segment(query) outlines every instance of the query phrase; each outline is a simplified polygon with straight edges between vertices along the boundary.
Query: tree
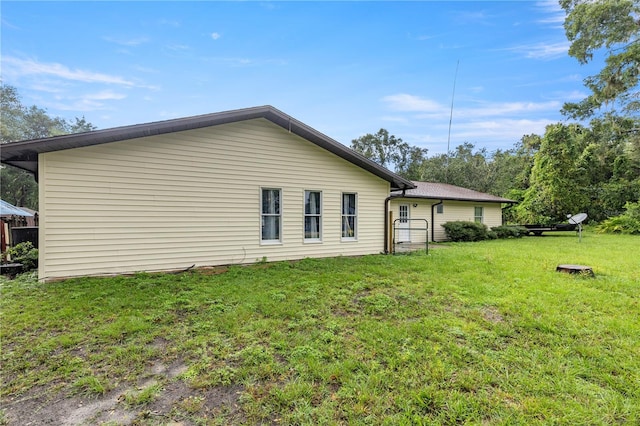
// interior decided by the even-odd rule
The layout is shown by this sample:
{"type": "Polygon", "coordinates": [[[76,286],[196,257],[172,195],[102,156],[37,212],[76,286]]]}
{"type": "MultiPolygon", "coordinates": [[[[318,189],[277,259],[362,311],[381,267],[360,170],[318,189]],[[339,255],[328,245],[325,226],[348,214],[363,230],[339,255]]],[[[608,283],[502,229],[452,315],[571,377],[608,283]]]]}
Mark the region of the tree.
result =
{"type": "MultiPolygon", "coordinates": [[[[0,84],[0,114],[2,118],[0,122],[0,142],[4,143],[22,140],[41,138],[65,134],[95,130],[96,128],[83,117],[72,122],[56,117],[50,117],[45,110],[35,106],[25,107],[21,102],[17,89],[12,86],[0,84]]],[[[2,199],[14,205],[27,207],[38,210],[38,187],[32,175],[26,171],[7,165],[3,165],[0,174],[0,191],[2,199]]]]}
{"type": "Polygon", "coordinates": [[[531,172],[529,188],[525,192],[523,202],[516,207],[518,219],[524,223],[533,223],[550,224],[565,221],[568,214],[576,213],[585,209],[589,204],[589,195],[585,190],[588,185],[588,178],[578,165],[578,160],[586,145],[585,134],[589,131],[582,126],[575,124],[566,125],[559,123],[547,127],[539,149],[534,158],[534,164],[531,172]]]}
{"type": "Polygon", "coordinates": [[[427,169],[425,176],[426,180],[436,182],[446,183],[475,190],[482,192],[489,192],[492,185],[492,180],[494,177],[490,171],[491,167],[488,154],[485,148],[483,148],[474,152],[474,145],[467,142],[456,147],[454,151],[434,157],[428,160],[427,169]]]}
{"type": "Polygon", "coordinates": [[[637,0],[561,0],[560,4],[567,14],[564,25],[567,38],[571,43],[569,54],[577,59],[583,65],[592,60],[595,52],[603,47],[607,49],[606,65],[598,74],[587,78],[584,83],[593,93],[579,103],[568,103],[562,108],[565,114],[574,118],[585,118],[595,116],[603,106],[609,106],[612,111],[616,111],[616,104],[622,114],[636,114],[640,109],[640,94],[638,87],[640,72],[640,5],[637,0]]]}
{"type": "Polygon", "coordinates": [[[422,167],[428,151],[427,149],[412,146],[406,143],[392,135],[385,129],[381,129],[375,134],[367,134],[351,141],[351,148],[380,165],[399,174],[408,179],[419,180],[422,167]]]}
{"type": "Polygon", "coordinates": [[[640,162],[629,149],[630,143],[627,131],[635,126],[635,119],[619,118],[613,120],[609,117],[605,119],[594,119],[589,127],[573,124],[556,124],[548,126],[539,148],[535,155],[530,177],[529,188],[524,192],[521,204],[516,207],[518,219],[524,223],[553,223],[565,220],[568,213],[587,212],[590,221],[598,222],[621,213],[627,201],[637,201],[640,196],[640,162]]]}

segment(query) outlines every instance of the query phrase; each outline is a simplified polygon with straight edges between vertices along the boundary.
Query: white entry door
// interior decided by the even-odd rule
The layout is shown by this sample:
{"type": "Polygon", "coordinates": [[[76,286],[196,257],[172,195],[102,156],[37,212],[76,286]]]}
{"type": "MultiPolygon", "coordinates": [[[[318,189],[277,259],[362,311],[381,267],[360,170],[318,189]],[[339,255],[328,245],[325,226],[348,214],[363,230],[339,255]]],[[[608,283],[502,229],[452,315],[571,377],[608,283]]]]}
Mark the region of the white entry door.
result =
{"type": "Polygon", "coordinates": [[[399,219],[398,242],[410,242],[410,214],[409,204],[399,204],[399,219]]]}

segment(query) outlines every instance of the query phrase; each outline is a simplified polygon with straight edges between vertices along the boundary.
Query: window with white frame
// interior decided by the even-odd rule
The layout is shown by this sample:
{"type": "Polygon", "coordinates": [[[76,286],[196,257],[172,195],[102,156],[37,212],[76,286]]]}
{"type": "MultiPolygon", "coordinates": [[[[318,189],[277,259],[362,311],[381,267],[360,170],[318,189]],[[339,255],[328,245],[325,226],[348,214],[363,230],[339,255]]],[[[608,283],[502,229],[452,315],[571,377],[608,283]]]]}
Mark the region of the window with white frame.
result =
{"type": "Polygon", "coordinates": [[[483,223],[483,207],[476,207],[478,206],[474,207],[474,219],[476,223],[483,223]]]}
{"type": "Polygon", "coordinates": [[[261,193],[261,242],[281,242],[281,230],[282,226],[281,215],[281,189],[267,188],[262,188],[261,193]]]}
{"type": "Polygon", "coordinates": [[[355,240],[357,237],[357,194],[353,193],[342,193],[342,238],[355,240]]]}
{"type": "Polygon", "coordinates": [[[443,214],[444,210],[444,205],[441,203],[436,205],[436,213],[439,214],[443,214]]]}
{"type": "Polygon", "coordinates": [[[321,241],[322,217],[322,208],[321,204],[322,200],[322,193],[319,191],[305,191],[304,202],[305,202],[304,215],[304,237],[305,241],[321,241]]]}

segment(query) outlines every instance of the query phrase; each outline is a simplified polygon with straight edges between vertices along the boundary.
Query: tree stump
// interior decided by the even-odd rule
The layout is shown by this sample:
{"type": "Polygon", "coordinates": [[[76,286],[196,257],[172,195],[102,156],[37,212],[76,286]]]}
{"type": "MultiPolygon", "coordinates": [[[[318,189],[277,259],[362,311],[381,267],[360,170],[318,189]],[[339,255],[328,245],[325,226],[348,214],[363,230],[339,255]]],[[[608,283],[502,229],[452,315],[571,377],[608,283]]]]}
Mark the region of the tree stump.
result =
{"type": "Polygon", "coordinates": [[[566,264],[556,266],[556,271],[561,272],[572,274],[578,274],[593,277],[595,276],[591,267],[589,266],[580,265],[566,264]]]}

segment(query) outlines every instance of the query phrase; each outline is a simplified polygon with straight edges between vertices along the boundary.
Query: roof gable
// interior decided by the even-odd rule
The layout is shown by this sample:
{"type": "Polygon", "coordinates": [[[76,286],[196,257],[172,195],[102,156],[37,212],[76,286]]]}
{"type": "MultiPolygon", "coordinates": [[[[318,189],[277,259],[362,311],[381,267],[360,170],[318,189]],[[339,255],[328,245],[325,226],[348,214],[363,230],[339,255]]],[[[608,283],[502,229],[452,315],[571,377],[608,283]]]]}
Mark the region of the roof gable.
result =
{"type": "Polygon", "coordinates": [[[266,119],[286,130],[297,135],[371,173],[389,182],[392,190],[414,188],[411,182],[388,170],[347,147],[288,115],[271,106],[256,107],[176,119],[100,130],[89,132],[2,144],[0,152],[0,162],[26,170],[37,176],[38,164],[38,154],[96,145],[195,129],[260,118],[266,119]]]}
{"type": "Polygon", "coordinates": [[[442,183],[422,182],[412,181],[416,188],[408,189],[405,191],[395,191],[390,194],[394,197],[420,198],[465,201],[508,203],[514,204],[518,202],[509,199],[453,185],[442,183]]]}

